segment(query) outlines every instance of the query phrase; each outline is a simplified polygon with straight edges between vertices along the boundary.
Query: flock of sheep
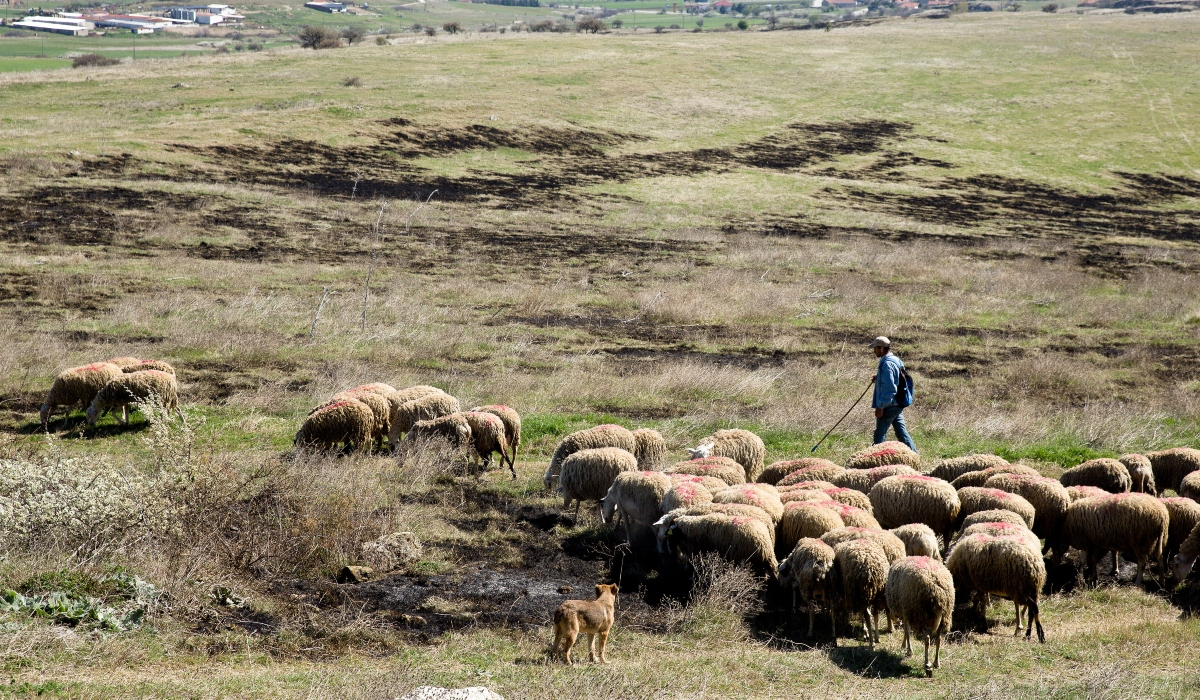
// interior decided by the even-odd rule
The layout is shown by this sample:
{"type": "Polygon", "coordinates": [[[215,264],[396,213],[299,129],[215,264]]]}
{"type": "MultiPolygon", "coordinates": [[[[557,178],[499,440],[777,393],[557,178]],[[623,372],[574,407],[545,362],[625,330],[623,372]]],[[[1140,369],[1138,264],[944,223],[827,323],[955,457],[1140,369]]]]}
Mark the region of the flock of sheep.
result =
{"type": "MultiPolygon", "coordinates": [[[[878,614],[901,622],[909,655],[912,635],[925,641],[926,674],[938,667],[941,638],[949,631],[955,604],[972,600],[981,614],[993,594],[1014,602],[1017,633],[1025,616],[1027,638],[1035,627],[1044,642],[1038,599],[1046,581],[1045,552],[1057,564],[1071,547],[1086,554],[1088,578],[1095,580],[1097,560],[1111,551],[1116,572],[1120,553],[1137,559],[1136,584],[1154,564],[1162,578],[1185,579],[1200,552],[1200,450],[1185,447],[1084,462],[1054,479],[994,455],[977,454],[945,460],[927,473],[918,472],[919,456],[900,442],[880,443],[852,455],[844,466],[816,457],[776,462],[764,468],[765,446],[760,438],[747,430],[718,430],[690,451],[690,459],[667,466],[667,445],[658,431],[602,425],[569,434],[556,446],[543,482],[562,493],[563,507],[598,501],[604,523],[619,515],[630,544],[655,542],[659,554],[684,556],[712,551],[775,578],[807,604],[811,636],[816,609],[825,607],[836,625],[836,613],[861,616],[869,645],[878,641],[878,614]]],[[[362,451],[434,438],[473,453],[472,462],[487,470],[496,452],[514,475],[522,418],[510,407],[490,404],[462,412],[459,400],[432,385],[402,388],[374,382],[341,392],[308,413],[294,439],[298,449],[327,449],[339,444],[362,451]]],[[[86,404],[88,423],[119,407],[126,423],[130,404],[156,397],[169,410],[178,406],[175,370],[166,362],[121,357],[63,371],[56,379],[40,411],[44,426],[56,407],[86,404]]]]}
{"type": "Polygon", "coordinates": [[[878,640],[878,614],[887,613],[889,630],[897,618],[905,629],[904,646],[910,655],[912,635],[925,641],[925,673],[939,666],[941,638],[949,631],[955,605],[973,601],[981,616],[993,594],[1014,602],[1017,632],[1025,617],[1027,638],[1036,625],[1039,641],[1045,641],[1038,600],[1046,581],[1045,552],[1057,564],[1071,547],[1086,554],[1088,579],[1095,580],[1097,560],[1111,551],[1115,570],[1120,553],[1137,559],[1137,584],[1152,563],[1163,577],[1182,581],[1191,571],[1200,549],[1200,449],[1182,448],[1084,462],[1055,479],[1043,477],[1033,468],[992,455],[970,455],[943,461],[927,473],[918,473],[919,456],[900,442],[881,443],[852,455],[844,466],[817,457],[763,464],[765,448],[761,438],[746,430],[719,430],[691,451],[691,459],[665,467],[665,445],[657,432],[604,425],[569,434],[556,449],[544,479],[548,489],[558,482],[565,508],[583,501],[599,501],[604,522],[619,514],[631,545],[654,538],[660,554],[683,555],[712,551],[775,577],[808,605],[810,636],[816,609],[827,608],[836,627],[836,614],[861,615],[870,647],[878,640]],[[1158,497],[1168,489],[1179,496],[1158,497]]]}
{"type": "Polygon", "coordinates": [[[178,405],[178,387],[174,368],[164,361],[141,359],[134,357],[118,357],[65,370],[57,376],[41,407],[40,417],[43,428],[48,429],[50,417],[56,408],[65,407],[68,412],[76,405],[85,406],[88,424],[94,425],[100,416],[117,408],[121,408],[121,422],[128,423],[130,405],[156,397],[167,410],[177,409],[178,405]]]}

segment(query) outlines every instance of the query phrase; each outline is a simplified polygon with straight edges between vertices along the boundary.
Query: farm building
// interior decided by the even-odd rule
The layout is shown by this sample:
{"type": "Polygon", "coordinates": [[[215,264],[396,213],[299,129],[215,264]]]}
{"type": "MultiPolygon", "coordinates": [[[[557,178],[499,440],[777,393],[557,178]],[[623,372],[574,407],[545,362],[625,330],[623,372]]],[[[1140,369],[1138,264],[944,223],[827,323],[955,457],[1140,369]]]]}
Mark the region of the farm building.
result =
{"type": "Polygon", "coordinates": [[[345,3],[317,1],[305,3],[305,7],[325,12],[334,13],[339,13],[346,12],[346,7],[345,3]]]}
{"type": "Polygon", "coordinates": [[[80,17],[50,17],[30,16],[13,23],[12,26],[16,28],[37,31],[77,36],[86,36],[95,26],[92,22],[80,17]]]}

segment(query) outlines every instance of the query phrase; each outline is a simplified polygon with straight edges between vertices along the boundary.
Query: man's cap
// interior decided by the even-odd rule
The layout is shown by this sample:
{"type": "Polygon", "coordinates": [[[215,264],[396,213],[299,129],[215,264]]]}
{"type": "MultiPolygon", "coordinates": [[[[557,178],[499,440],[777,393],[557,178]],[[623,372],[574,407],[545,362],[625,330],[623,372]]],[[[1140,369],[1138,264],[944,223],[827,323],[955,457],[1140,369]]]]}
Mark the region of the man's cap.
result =
{"type": "Polygon", "coordinates": [[[889,339],[885,336],[877,336],[869,346],[870,350],[871,349],[878,347],[890,348],[891,343],[889,339]]]}

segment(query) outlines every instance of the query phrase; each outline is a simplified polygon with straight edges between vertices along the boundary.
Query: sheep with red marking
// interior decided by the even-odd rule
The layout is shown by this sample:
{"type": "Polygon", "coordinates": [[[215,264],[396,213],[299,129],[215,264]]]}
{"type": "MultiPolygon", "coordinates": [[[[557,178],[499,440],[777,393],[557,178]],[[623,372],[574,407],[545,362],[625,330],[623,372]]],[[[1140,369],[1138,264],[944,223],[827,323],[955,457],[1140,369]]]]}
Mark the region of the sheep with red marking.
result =
{"type": "Polygon", "coordinates": [[[505,439],[510,449],[509,460],[509,468],[515,472],[515,462],[521,441],[522,422],[520,414],[514,409],[508,406],[500,404],[492,404],[472,408],[470,412],[486,412],[497,416],[503,424],[505,432],[505,439]]]}
{"type": "Polygon", "coordinates": [[[157,399],[166,410],[175,410],[178,405],[178,386],[175,376],[158,370],[147,370],[126,374],[122,373],[108,381],[96,394],[87,410],[87,423],[94,425],[102,413],[118,408],[122,411],[122,422],[127,424],[130,406],[140,401],[157,399]]]}
{"type": "Polygon", "coordinates": [[[757,481],[779,486],[781,481],[788,477],[803,472],[808,478],[795,477],[790,483],[802,480],[825,480],[843,471],[842,467],[826,459],[813,457],[797,459],[777,461],[764,468],[757,481]]]}
{"type": "Polygon", "coordinates": [[[295,446],[301,449],[316,448],[327,451],[340,443],[349,449],[366,450],[370,444],[371,432],[374,422],[374,416],[367,405],[354,399],[347,399],[322,406],[307,416],[295,436],[294,441],[295,446]]]}
{"type": "Polygon", "coordinates": [[[886,478],[901,475],[917,475],[918,473],[914,468],[904,465],[889,465],[865,469],[846,469],[829,481],[839,488],[850,488],[868,494],[874,485],[886,478]]]}
{"type": "Polygon", "coordinates": [[[1013,601],[1017,609],[1018,633],[1021,607],[1027,607],[1029,624],[1026,630],[1026,637],[1030,636],[1032,628],[1036,624],[1039,642],[1045,643],[1045,636],[1040,620],[1039,598],[1046,579],[1045,563],[1040,553],[1021,537],[996,537],[986,534],[969,534],[958,541],[947,557],[946,565],[953,577],[955,587],[963,599],[974,592],[981,619],[989,595],[999,595],[1013,601]]]}
{"type": "Polygon", "coordinates": [[[665,467],[667,452],[667,447],[664,437],[656,430],[644,428],[631,431],[635,441],[634,455],[638,460],[639,469],[658,471],[665,467]]]}
{"type": "Polygon", "coordinates": [[[666,548],[671,552],[677,552],[686,556],[706,552],[713,552],[735,563],[745,563],[773,577],[777,576],[778,564],[774,551],[773,539],[770,528],[757,519],[747,516],[715,512],[696,516],[685,515],[675,518],[667,528],[663,538],[666,548]]]}
{"type": "Polygon", "coordinates": [[[759,507],[769,514],[777,523],[784,513],[784,507],[775,488],[771,485],[758,483],[748,483],[732,486],[714,493],[713,494],[713,503],[739,503],[759,507]]]}
{"type": "Polygon", "coordinates": [[[909,448],[903,443],[895,441],[888,441],[871,446],[859,451],[850,456],[844,466],[848,469],[867,469],[884,466],[895,465],[906,465],[914,468],[919,466],[920,458],[918,454],[909,448]]]}
{"type": "Polygon", "coordinates": [[[388,442],[389,446],[398,445],[401,435],[410,431],[414,424],[421,421],[428,421],[461,412],[461,403],[454,397],[439,391],[397,405],[393,400],[393,396],[389,394],[388,399],[390,408],[388,442]]]}
{"type": "Polygon", "coordinates": [[[698,482],[685,481],[685,482],[674,483],[668,488],[660,502],[659,513],[667,513],[677,509],[707,503],[711,503],[713,498],[710,490],[698,482]]]}
{"type": "Polygon", "coordinates": [[[1164,553],[1164,560],[1169,562],[1200,520],[1200,504],[1190,498],[1182,497],[1160,498],[1160,500],[1167,509],[1169,517],[1169,525],[1167,542],[1164,553]]]}
{"type": "Polygon", "coordinates": [[[1081,499],[1094,497],[1111,495],[1110,493],[1100,488],[1089,486],[1072,486],[1066,488],[1067,493],[1072,503],[1081,499]]]}
{"type": "Polygon", "coordinates": [[[834,550],[819,539],[811,538],[800,539],[785,560],[779,564],[779,574],[781,587],[792,590],[793,598],[792,607],[795,611],[797,594],[807,605],[809,618],[808,637],[813,635],[815,611],[818,604],[826,606],[833,615],[833,604],[839,595],[833,584],[832,571],[835,559],[834,550]]]}
{"type": "Polygon", "coordinates": [[[506,457],[509,461],[509,467],[513,480],[517,477],[515,469],[509,452],[510,448],[507,442],[507,432],[504,424],[500,417],[493,413],[482,411],[469,411],[462,414],[471,428],[472,438],[472,445],[477,456],[482,462],[482,469],[486,470],[490,467],[493,453],[499,453],[502,468],[506,457]]]}
{"type": "Polygon", "coordinates": [[[940,562],[942,558],[939,548],[937,536],[929,526],[922,523],[913,523],[890,529],[890,532],[904,543],[906,555],[910,557],[930,557],[940,562]]]}
{"type": "Polygon", "coordinates": [[[666,474],[687,474],[717,478],[731,486],[746,483],[744,468],[739,464],[730,458],[726,457],[714,456],[716,457],[698,458],[678,463],[664,470],[666,474]]]}
{"type": "Polygon", "coordinates": [[[994,467],[1008,466],[1009,462],[1002,457],[990,454],[972,454],[944,460],[937,465],[928,475],[948,481],[952,481],[962,475],[967,473],[985,470],[994,467]]]}
{"type": "Polygon", "coordinates": [[[1069,490],[1056,480],[1048,477],[1036,476],[1026,474],[1002,473],[993,476],[984,484],[984,488],[994,488],[1018,495],[1032,505],[1036,514],[1031,528],[1035,535],[1045,539],[1048,549],[1053,549],[1056,562],[1066,553],[1067,547],[1063,533],[1063,525],[1071,500],[1069,490]]]}
{"type": "Polygon", "coordinates": [[[1020,516],[1025,522],[1027,527],[1032,528],[1035,521],[1036,510],[1028,501],[1019,495],[995,488],[979,487],[965,487],[957,490],[958,497],[961,503],[959,519],[979,511],[1000,509],[1012,511],[1020,516]]]}
{"type": "Polygon", "coordinates": [[[968,472],[954,479],[951,483],[956,489],[967,487],[981,487],[992,477],[1001,473],[1024,474],[1035,476],[1040,476],[1040,472],[1030,466],[1019,464],[1008,465],[991,467],[981,471],[968,472]]]}
{"type": "Polygon", "coordinates": [[[601,502],[602,510],[602,521],[606,523],[611,521],[615,513],[619,512],[623,521],[627,542],[632,544],[641,540],[649,531],[650,525],[660,517],[660,508],[666,495],[672,487],[672,482],[669,476],[655,471],[631,471],[618,474],[601,502]]]}
{"type": "Polygon", "coordinates": [[[798,541],[804,538],[818,538],[828,532],[842,528],[846,525],[839,514],[833,510],[812,502],[789,502],[784,507],[784,511],[776,529],[776,542],[777,552],[791,552],[798,541]]]}
{"type": "MultiPolygon", "coordinates": [[[[868,539],[857,539],[840,543],[833,547],[835,555],[833,571],[835,580],[841,583],[840,601],[847,614],[861,614],[871,651],[878,640],[877,626],[872,624],[873,613],[878,614],[878,609],[886,605],[884,595],[890,563],[883,549],[878,543],[868,539]]],[[[837,637],[834,633],[835,645],[837,637]]]]}

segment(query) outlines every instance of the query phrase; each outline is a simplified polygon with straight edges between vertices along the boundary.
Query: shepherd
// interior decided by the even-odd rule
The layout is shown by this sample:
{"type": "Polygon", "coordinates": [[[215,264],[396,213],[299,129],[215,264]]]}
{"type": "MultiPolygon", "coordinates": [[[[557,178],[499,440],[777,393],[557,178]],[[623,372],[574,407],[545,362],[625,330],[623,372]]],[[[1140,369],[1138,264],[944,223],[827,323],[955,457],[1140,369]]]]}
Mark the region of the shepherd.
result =
{"type": "Polygon", "coordinates": [[[891,341],[886,336],[878,336],[869,346],[879,360],[877,373],[872,381],[875,385],[872,406],[876,420],[876,428],[874,434],[874,443],[878,444],[885,441],[889,427],[894,427],[897,438],[915,452],[917,450],[907,429],[902,413],[913,401],[912,381],[901,360],[891,352],[891,341]]]}

